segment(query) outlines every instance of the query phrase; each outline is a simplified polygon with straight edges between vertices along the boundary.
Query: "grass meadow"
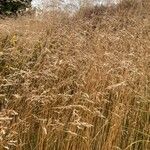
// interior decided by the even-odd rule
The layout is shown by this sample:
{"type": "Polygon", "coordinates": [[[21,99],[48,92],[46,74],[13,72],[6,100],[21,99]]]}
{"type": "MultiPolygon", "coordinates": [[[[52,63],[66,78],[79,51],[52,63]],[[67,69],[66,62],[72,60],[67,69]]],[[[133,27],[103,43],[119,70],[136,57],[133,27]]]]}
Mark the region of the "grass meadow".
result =
{"type": "Polygon", "coordinates": [[[59,10],[55,10],[38,17],[31,15],[21,16],[17,18],[6,18],[0,20],[0,150],[150,150],[150,4],[149,0],[143,0],[140,2],[126,0],[115,6],[104,6],[94,7],[90,6],[82,8],[72,16],[65,12],[59,10]]]}

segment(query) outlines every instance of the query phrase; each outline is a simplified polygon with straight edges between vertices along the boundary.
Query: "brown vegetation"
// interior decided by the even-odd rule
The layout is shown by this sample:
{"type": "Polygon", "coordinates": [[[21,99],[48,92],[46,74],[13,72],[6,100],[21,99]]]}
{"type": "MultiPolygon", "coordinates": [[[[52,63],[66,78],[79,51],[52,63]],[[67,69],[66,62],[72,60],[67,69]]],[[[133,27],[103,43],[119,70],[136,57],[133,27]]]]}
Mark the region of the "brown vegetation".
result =
{"type": "Polygon", "coordinates": [[[110,7],[82,9],[76,15],[71,17],[64,13],[52,12],[41,19],[36,18],[32,16],[27,16],[16,19],[10,19],[0,20],[0,149],[21,150],[150,150],[150,28],[149,1],[143,0],[142,3],[122,3],[114,7],[110,7]]]}

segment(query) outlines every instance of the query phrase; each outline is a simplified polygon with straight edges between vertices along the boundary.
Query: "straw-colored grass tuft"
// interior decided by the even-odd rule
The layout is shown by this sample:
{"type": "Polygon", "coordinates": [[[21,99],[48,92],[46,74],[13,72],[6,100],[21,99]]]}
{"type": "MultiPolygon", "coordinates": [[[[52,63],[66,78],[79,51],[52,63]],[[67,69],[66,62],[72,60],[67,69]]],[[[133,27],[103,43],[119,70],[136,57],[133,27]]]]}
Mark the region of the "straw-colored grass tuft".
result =
{"type": "Polygon", "coordinates": [[[140,2],[122,2],[116,6],[83,8],[73,16],[70,16],[65,13],[52,11],[41,18],[31,16],[19,17],[18,19],[8,18],[4,20],[0,20],[0,149],[21,150],[150,150],[150,26],[149,1],[144,0],[140,2]]]}

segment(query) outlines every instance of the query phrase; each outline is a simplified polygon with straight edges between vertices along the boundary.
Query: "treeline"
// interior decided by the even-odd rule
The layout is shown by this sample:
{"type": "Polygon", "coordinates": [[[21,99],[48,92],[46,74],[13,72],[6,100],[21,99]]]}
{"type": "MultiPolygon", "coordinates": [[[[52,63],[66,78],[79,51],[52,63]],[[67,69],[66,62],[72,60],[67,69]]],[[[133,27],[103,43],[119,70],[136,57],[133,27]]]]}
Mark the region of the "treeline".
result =
{"type": "Polygon", "coordinates": [[[23,11],[27,8],[31,7],[31,1],[33,0],[0,0],[0,15],[10,15],[15,14],[19,12],[23,11]]]}

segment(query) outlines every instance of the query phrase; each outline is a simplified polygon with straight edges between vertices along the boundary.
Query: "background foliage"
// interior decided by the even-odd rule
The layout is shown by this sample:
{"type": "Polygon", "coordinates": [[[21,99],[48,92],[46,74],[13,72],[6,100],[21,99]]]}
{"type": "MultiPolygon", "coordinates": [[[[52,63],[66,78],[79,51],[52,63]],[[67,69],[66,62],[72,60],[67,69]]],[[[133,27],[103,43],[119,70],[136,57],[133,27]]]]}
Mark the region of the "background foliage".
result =
{"type": "Polygon", "coordinates": [[[0,14],[8,14],[6,15],[14,14],[18,12],[26,9],[26,8],[31,6],[31,1],[33,0],[1,0],[0,3],[0,14]]]}

